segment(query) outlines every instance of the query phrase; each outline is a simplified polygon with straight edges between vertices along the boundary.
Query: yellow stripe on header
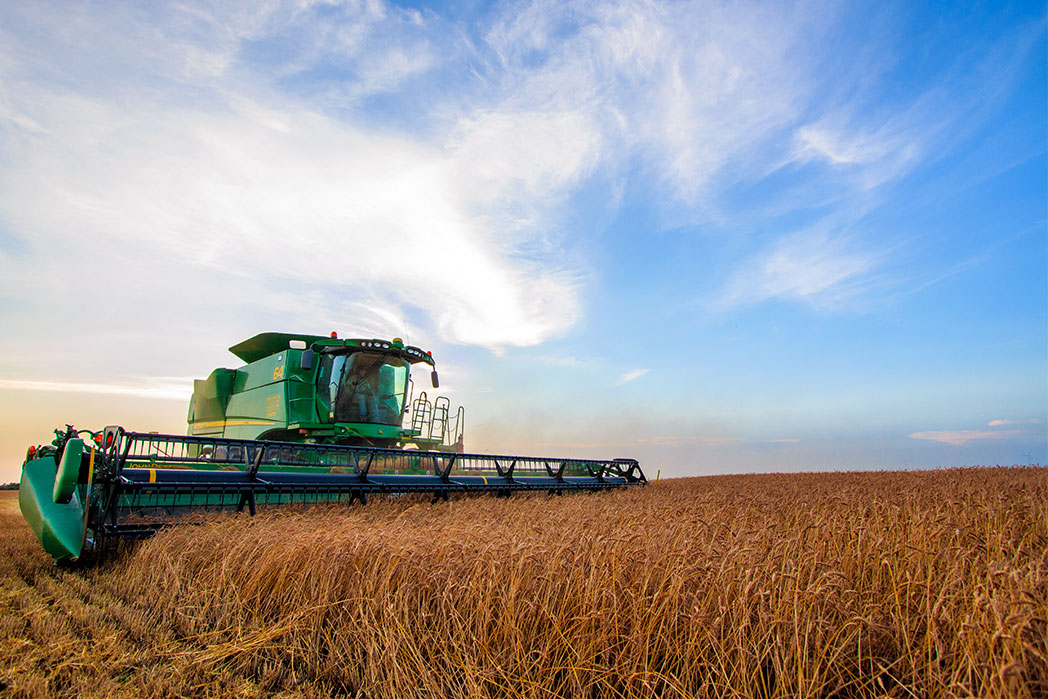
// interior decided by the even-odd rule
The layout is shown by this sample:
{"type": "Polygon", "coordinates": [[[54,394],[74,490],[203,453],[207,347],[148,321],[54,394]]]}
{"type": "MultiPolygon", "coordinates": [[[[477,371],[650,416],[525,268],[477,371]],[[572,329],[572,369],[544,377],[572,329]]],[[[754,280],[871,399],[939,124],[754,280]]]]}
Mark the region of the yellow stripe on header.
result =
{"type": "Polygon", "coordinates": [[[274,421],[264,420],[232,420],[228,421],[196,422],[191,424],[195,432],[199,428],[209,428],[231,426],[260,425],[273,425],[278,424],[274,421]]]}
{"type": "Polygon", "coordinates": [[[151,469],[149,470],[150,474],[150,477],[149,482],[151,483],[155,483],[156,481],[156,471],[155,469],[151,469]]]}

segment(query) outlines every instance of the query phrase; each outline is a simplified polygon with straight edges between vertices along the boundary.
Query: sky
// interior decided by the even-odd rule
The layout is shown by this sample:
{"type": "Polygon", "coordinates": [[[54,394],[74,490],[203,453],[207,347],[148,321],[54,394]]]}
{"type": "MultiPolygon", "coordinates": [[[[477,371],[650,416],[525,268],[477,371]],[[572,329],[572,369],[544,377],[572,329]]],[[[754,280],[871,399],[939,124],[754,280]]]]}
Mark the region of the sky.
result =
{"type": "Polygon", "coordinates": [[[762,472],[1048,463],[1048,53],[1044,3],[892,2],[404,2],[320,0],[228,2],[80,2],[0,5],[0,481],[16,480],[27,445],[48,442],[51,429],[67,423],[182,433],[193,379],[239,363],[226,348],[263,330],[403,339],[434,352],[447,397],[465,406],[467,451],[639,459],[650,477],[762,472]]]}

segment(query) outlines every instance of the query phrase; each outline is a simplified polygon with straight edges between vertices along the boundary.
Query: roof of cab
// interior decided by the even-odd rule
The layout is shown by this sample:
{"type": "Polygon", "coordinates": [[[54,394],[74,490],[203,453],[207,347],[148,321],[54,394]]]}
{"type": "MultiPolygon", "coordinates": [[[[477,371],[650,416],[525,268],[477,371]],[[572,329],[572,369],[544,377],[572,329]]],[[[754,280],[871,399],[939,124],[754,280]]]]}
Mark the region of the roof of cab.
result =
{"type": "Polygon", "coordinates": [[[435,365],[431,355],[416,347],[404,345],[398,346],[388,341],[359,339],[344,339],[318,335],[271,332],[264,332],[230,347],[229,351],[247,364],[278,353],[288,349],[291,341],[300,340],[308,347],[315,345],[330,346],[341,346],[364,349],[371,349],[372,345],[381,347],[386,351],[392,351],[412,363],[423,362],[435,365]]]}

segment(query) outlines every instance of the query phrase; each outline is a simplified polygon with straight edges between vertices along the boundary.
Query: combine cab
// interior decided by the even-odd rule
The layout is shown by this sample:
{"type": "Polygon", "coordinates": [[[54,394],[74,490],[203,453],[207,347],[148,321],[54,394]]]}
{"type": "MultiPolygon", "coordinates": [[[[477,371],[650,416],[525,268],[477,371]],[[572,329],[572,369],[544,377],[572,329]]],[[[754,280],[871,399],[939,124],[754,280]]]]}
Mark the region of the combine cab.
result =
{"type": "Polygon", "coordinates": [[[236,370],[218,368],[205,380],[196,380],[188,417],[189,435],[198,436],[314,442],[445,451],[462,451],[464,416],[461,407],[450,420],[450,405],[445,397],[430,403],[424,391],[412,402],[411,366],[429,366],[434,389],[439,384],[432,354],[405,344],[400,340],[353,339],[265,332],[230,348],[231,353],[248,364],[236,370]]]}
{"type": "Polygon", "coordinates": [[[236,370],[216,369],[208,379],[195,381],[187,436],[129,432],[115,425],[96,432],[65,426],[50,445],[29,447],[18,492],[21,512],[45,548],[58,561],[75,560],[120,538],[143,538],[187,513],[216,510],[256,512],[260,508],[294,503],[367,502],[368,496],[422,493],[446,501],[452,493],[486,493],[504,496],[523,491],[563,492],[604,490],[647,483],[638,463],[633,459],[589,460],[463,453],[463,410],[450,419],[450,404],[442,397],[430,402],[424,392],[412,400],[410,366],[423,363],[431,367],[433,387],[439,385],[431,355],[401,342],[265,333],[230,348],[246,365],[236,370]]]}

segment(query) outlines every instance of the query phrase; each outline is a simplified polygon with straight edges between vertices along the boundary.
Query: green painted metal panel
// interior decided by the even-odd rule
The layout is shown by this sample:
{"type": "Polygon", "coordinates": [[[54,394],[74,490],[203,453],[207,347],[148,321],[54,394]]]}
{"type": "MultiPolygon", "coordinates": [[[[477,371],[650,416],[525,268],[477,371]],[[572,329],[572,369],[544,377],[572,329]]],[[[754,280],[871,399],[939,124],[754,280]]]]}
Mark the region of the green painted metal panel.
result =
{"type": "Polygon", "coordinates": [[[200,421],[215,421],[224,419],[226,407],[233,389],[236,371],[230,369],[220,368],[213,371],[206,380],[194,380],[194,387],[192,413],[195,420],[200,421]]]}
{"type": "Polygon", "coordinates": [[[316,396],[317,392],[313,383],[293,377],[287,381],[286,391],[287,405],[287,415],[289,423],[301,423],[318,422],[320,418],[318,413],[316,396]]]}
{"type": "Polygon", "coordinates": [[[80,471],[84,449],[83,441],[77,437],[66,442],[54,481],[53,499],[55,503],[64,504],[69,502],[75,490],[80,471]]]}
{"type": "MultiPolygon", "coordinates": [[[[144,492],[131,495],[121,495],[118,499],[118,507],[145,510],[152,508],[231,509],[241,504],[241,496],[236,493],[224,493],[220,492],[189,494],[155,493],[144,492]]],[[[326,492],[316,492],[311,490],[297,493],[256,493],[254,497],[256,505],[296,504],[301,503],[323,503],[347,501],[351,499],[350,493],[326,492]]]]}
{"type": "Polygon", "coordinates": [[[229,348],[229,351],[243,361],[250,363],[288,349],[291,340],[301,340],[308,346],[316,343],[330,340],[331,338],[323,336],[272,332],[265,332],[243,341],[229,348]]]}
{"type": "Polygon", "coordinates": [[[434,364],[432,357],[418,348],[383,340],[343,339],[315,335],[269,332],[257,335],[229,348],[230,352],[246,363],[252,363],[258,360],[288,350],[291,340],[301,340],[309,347],[332,347],[365,348],[376,343],[384,343],[383,351],[392,351],[411,363],[422,362],[432,365],[434,364]]]}
{"type": "Polygon", "coordinates": [[[79,494],[75,491],[67,504],[58,504],[52,499],[57,470],[53,456],[46,456],[24,463],[19,490],[19,506],[24,518],[47,552],[59,561],[78,558],[81,554],[84,538],[85,517],[79,494]]]}
{"type": "MultiPolygon", "coordinates": [[[[288,421],[285,373],[288,353],[285,351],[273,356],[265,357],[237,370],[232,394],[226,407],[224,418],[226,422],[223,433],[225,437],[253,439],[270,430],[285,427],[288,421]]],[[[201,429],[195,428],[194,433],[199,434],[201,429]]]]}
{"type": "Polygon", "coordinates": [[[399,399],[404,393],[406,374],[398,379],[392,367],[381,367],[375,377],[374,395],[363,393],[360,401],[368,410],[358,415],[351,410],[355,395],[347,398],[338,415],[329,402],[330,378],[323,373],[331,371],[332,355],[319,353],[325,347],[352,352],[357,350],[403,362],[405,367],[418,362],[433,364],[432,357],[418,348],[387,340],[341,339],[291,333],[262,333],[229,349],[248,364],[236,370],[218,368],[206,381],[196,381],[188,416],[189,434],[252,439],[264,438],[287,440],[327,440],[364,439],[381,446],[402,443],[405,431],[402,426],[403,408],[399,399]],[[305,350],[289,348],[291,340],[300,340],[317,352],[308,368],[301,367],[305,350]]]}
{"type": "Polygon", "coordinates": [[[260,359],[241,368],[237,372],[237,379],[235,385],[235,392],[238,393],[266,386],[272,383],[282,381],[285,377],[285,365],[287,357],[287,351],[260,359]]]}

